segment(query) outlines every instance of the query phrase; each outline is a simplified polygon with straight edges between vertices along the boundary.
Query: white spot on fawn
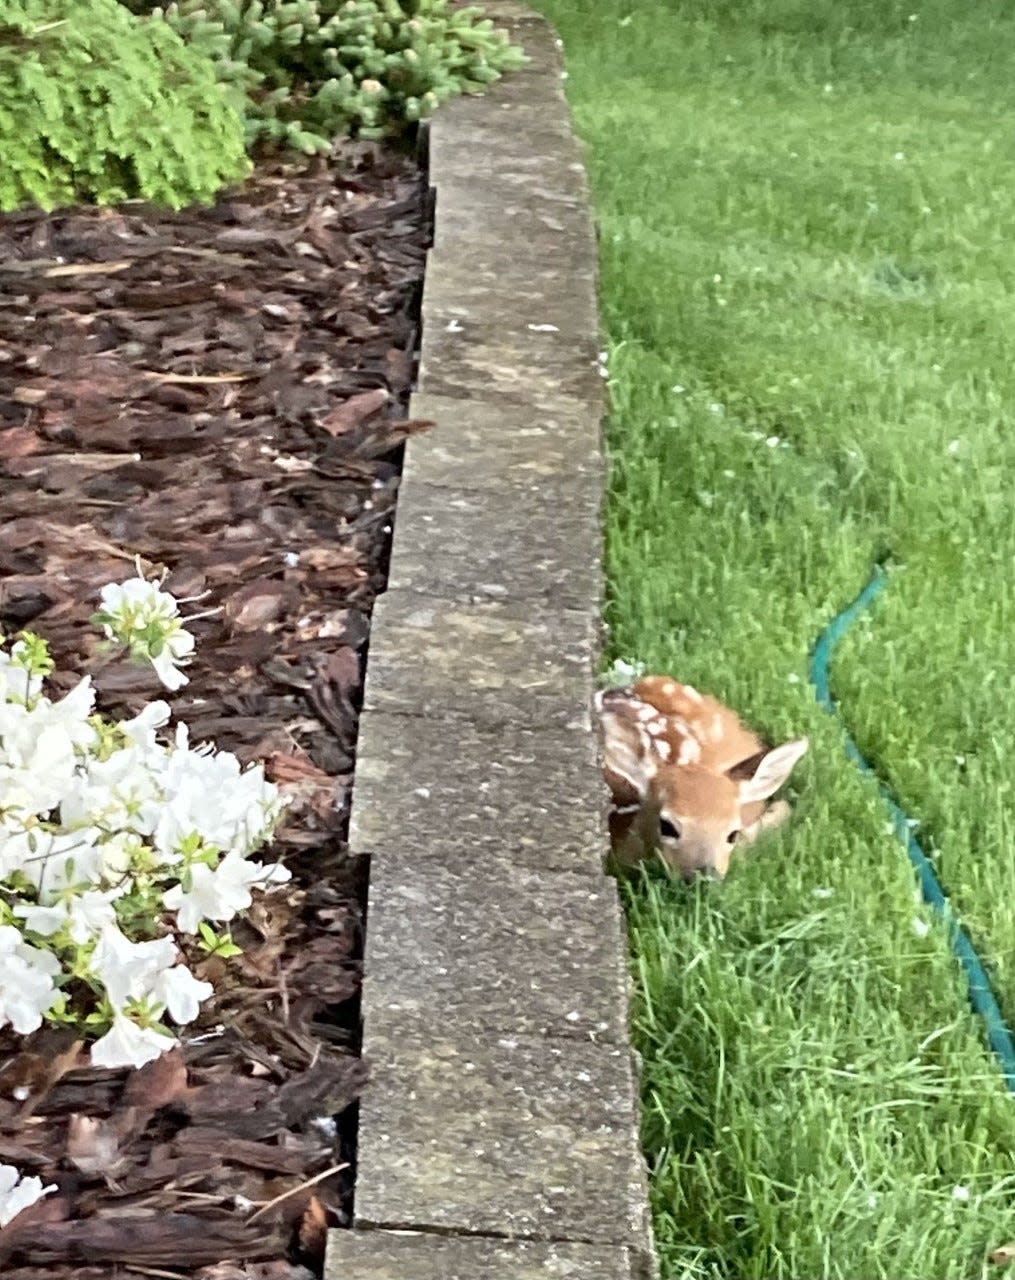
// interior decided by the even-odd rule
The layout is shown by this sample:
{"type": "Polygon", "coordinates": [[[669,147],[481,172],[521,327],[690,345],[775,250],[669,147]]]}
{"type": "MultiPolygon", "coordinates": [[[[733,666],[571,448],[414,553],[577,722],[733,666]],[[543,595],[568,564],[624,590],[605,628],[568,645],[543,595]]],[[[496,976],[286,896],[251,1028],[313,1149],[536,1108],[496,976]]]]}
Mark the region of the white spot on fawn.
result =
{"type": "Polygon", "coordinates": [[[701,745],[692,737],[688,737],[683,740],[680,746],[677,759],[677,764],[684,765],[695,763],[701,759],[701,745]]]}
{"type": "Polygon", "coordinates": [[[685,685],[683,688],[685,696],[693,702],[700,704],[703,702],[702,695],[693,687],[689,685],[685,685]]]}
{"type": "MultiPolygon", "coordinates": [[[[660,758],[665,761],[669,761],[671,754],[671,748],[669,743],[664,739],[655,742],[655,749],[660,758]]],[[[678,763],[684,763],[684,762],[678,755],[678,763]]]]}

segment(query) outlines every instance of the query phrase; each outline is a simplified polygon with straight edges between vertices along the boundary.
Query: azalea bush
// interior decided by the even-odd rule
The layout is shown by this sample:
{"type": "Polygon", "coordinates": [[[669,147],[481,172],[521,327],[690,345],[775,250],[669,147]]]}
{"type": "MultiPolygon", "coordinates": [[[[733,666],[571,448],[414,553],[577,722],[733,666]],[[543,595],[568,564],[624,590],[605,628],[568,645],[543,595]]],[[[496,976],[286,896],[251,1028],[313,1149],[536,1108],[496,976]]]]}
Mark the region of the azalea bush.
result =
{"type": "Polygon", "coordinates": [[[213,59],[222,84],[244,96],[248,144],[274,143],[306,152],[329,150],[336,136],[351,133],[368,139],[398,133],[415,122],[429,117],[440,103],[461,93],[478,92],[526,61],[521,50],[476,7],[451,8],[448,0],[176,0],[163,6],[146,0],[126,0],[133,11],[166,23],[188,43],[213,59]]]}
{"type": "MultiPolygon", "coordinates": [[[[184,723],[169,732],[170,708],[164,701],[152,701],[133,719],[117,722],[96,712],[91,677],[86,676],[61,699],[46,693],[54,664],[43,638],[23,633],[14,643],[0,647],[0,1025],[27,1036],[46,1022],[71,1027],[91,1043],[91,1062],[100,1067],[141,1066],[177,1044],[177,1030],[192,1022],[214,990],[189,967],[186,955],[239,953],[225,926],[252,903],[252,894],[290,879],[284,866],[257,862],[252,856],[270,841],[283,811],[283,798],[258,765],[244,769],[233,754],[191,744],[184,723]]],[[[111,644],[150,664],[165,686],[176,689],[187,681],[182,668],[191,660],[195,643],[172,595],[140,577],[105,588],[94,620],[111,644]]]]}

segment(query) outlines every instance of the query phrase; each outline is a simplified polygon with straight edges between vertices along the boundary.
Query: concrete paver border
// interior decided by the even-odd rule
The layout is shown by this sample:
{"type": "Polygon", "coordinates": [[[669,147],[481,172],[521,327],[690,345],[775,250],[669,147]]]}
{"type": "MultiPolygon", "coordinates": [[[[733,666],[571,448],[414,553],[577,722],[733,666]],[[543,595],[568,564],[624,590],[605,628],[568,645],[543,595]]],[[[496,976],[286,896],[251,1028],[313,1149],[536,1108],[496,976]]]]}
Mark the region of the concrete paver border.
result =
{"type": "Polygon", "coordinates": [[[604,874],[605,802],[589,715],[601,629],[602,383],[597,365],[596,247],[585,170],[562,88],[561,43],[545,20],[514,0],[492,0],[484,8],[526,48],[532,62],[481,98],[462,99],[441,110],[428,133],[430,176],[436,199],[435,233],[423,295],[423,345],[411,417],[436,419],[436,431],[410,439],[395,527],[389,588],[374,613],[349,846],[372,861],[363,1000],[364,1051],[373,1079],[361,1103],[354,1228],[329,1234],[328,1280],[648,1280],[657,1275],[638,1132],[637,1070],[627,1035],[630,982],[616,887],[604,874]]]}

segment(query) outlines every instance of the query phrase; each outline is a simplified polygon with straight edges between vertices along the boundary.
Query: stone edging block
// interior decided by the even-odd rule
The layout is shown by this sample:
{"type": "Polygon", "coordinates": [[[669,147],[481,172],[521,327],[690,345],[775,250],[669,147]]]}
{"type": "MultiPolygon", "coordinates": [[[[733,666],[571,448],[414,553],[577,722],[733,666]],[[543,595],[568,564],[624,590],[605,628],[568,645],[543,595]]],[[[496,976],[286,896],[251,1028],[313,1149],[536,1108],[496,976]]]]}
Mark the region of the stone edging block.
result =
{"type": "Polygon", "coordinates": [[[365,999],[370,1010],[372,1036],[422,1028],[439,1037],[447,1024],[478,1035],[497,1033],[628,1045],[626,972],[623,915],[612,883],[497,863],[474,862],[470,873],[432,861],[421,864],[410,850],[373,861],[371,869],[371,912],[366,954],[365,999]]]}
{"type": "Polygon", "coordinates": [[[374,611],[353,793],[350,848],[371,858],[363,1002],[363,1051],[372,1079],[361,1101],[353,1229],[329,1233],[326,1280],[648,1280],[656,1275],[639,1143],[636,1061],[628,1040],[629,981],[623,919],[615,884],[604,875],[606,801],[590,714],[601,627],[602,382],[597,365],[596,245],[582,156],[562,90],[560,43],[546,21],[513,0],[492,0],[491,15],[511,28],[533,61],[480,98],[463,98],[442,109],[428,134],[436,223],[424,290],[419,384],[409,411],[438,425],[409,441],[396,516],[389,585],[374,611]]]}
{"type": "Polygon", "coordinates": [[[384,1230],[343,1232],[335,1276],[355,1276],[357,1280],[390,1280],[394,1277],[416,1280],[632,1280],[631,1258],[626,1248],[570,1243],[520,1241],[464,1236],[443,1236],[417,1232],[384,1230]]]}
{"type": "Polygon", "coordinates": [[[383,1031],[373,1038],[372,1087],[362,1101],[355,1219],[363,1227],[409,1226],[425,1222],[430,1231],[627,1245],[646,1236],[647,1214],[637,1141],[631,1055],[626,1047],[573,1040],[558,1041],[514,1035],[487,1036],[461,1032],[456,1025],[449,1033],[383,1031]]]}

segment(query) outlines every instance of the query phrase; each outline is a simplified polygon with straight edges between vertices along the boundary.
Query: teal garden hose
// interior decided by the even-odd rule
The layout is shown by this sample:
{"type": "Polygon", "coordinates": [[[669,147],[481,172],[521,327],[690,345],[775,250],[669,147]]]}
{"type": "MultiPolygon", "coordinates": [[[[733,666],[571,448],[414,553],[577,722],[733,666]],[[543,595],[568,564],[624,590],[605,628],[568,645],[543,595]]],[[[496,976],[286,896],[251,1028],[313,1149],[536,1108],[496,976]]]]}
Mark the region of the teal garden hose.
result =
{"type": "MultiPolygon", "coordinates": [[[[848,756],[867,774],[873,777],[892,816],[895,832],[906,848],[910,860],[918,876],[923,898],[946,925],[951,946],[966,976],[970,1002],[985,1024],[988,1039],[1010,1090],[1015,1094],[1015,1043],[1001,1012],[988,975],[967,933],[958,921],[931,861],[913,833],[913,824],[892,793],[865,758],[845,728],[845,748],[848,756]]],[[[810,673],[819,703],[830,713],[838,715],[838,708],[830,689],[830,666],[835,647],[856,620],[867,611],[888,583],[888,575],[879,564],[862,592],[835,617],[820,635],[813,650],[810,673]]]]}

